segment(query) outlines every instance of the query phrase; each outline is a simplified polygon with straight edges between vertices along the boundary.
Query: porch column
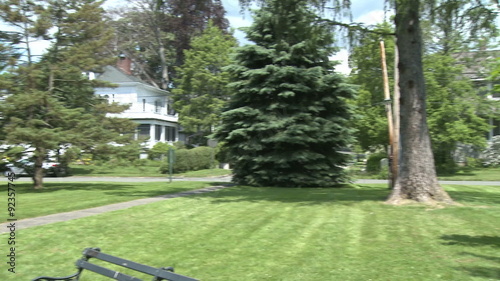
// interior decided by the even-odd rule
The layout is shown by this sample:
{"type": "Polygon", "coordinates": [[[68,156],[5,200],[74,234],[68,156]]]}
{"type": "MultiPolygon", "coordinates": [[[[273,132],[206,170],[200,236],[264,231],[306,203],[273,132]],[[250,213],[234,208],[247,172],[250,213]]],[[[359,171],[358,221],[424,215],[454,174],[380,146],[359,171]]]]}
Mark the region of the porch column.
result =
{"type": "Polygon", "coordinates": [[[149,141],[150,145],[150,148],[154,146],[156,138],[155,137],[155,124],[150,124],[150,137],[149,141]]]}
{"type": "Polygon", "coordinates": [[[160,140],[161,142],[165,142],[166,141],[165,136],[166,131],[166,127],[162,125],[161,127],[161,131],[160,140]]]}

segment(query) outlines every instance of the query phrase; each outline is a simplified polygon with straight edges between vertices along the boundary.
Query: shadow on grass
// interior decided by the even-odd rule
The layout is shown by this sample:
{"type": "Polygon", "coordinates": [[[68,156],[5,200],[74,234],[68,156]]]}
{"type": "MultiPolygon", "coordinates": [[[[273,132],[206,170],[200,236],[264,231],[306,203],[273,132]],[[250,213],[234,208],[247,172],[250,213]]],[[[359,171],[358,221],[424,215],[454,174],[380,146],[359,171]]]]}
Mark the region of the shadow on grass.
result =
{"type": "Polygon", "coordinates": [[[447,191],[450,196],[456,201],[464,203],[490,204],[495,205],[500,205],[500,193],[483,192],[473,191],[447,191]]]}
{"type": "Polygon", "coordinates": [[[352,188],[354,187],[331,188],[292,188],[270,187],[256,187],[236,186],[231,188],[209,193],[201,194],[190,198],[195,199],[204,198],[208,197],[213,199],[211,203],[220,204],[226,203],[249,202],[272,201],[287,203],[322,204],[328,203],[328,204],[341,202],[343,204],[347,205],[362,201],[374,201],[383,202],[389,194],[389,190],[384,187],[376,188],[370,187],[352,188]]]}
{"type": "Polygon", "coordinates": [[[457,234],[453,235],[444,235],[439,238],[445,241],[444,245],[458,245],[474,247],[481,246],[487,246],[500,247],[500,236],[478,236],[460,235],[457,234]]]}
{"type": "MultiPolygon", "coordinates": [[[[463,271],[471,276],[475,277],[486,278],[489,280],[500,280],[500,266],[463,266],[461,267],[455,267],[456,270],[463,271]]],[[[500,264],[500,257],[489,256],[471,253],[465,252],[460,254],[464,255],[471,256],[478,259],[484,260],[488,263],[493,264],[500,264]]]]}
{"type": "Polygon", "coordinates": [[[94,169],[93,168],[83,167],[77,167],[73,166],[71,167],[70,167],[69,171],[71,175],[88,175],[93,173],[94,171],[94,169]]]}
{"type": "MultiPolygon", "coordinates": [[[[141,198],[156,197],[164,195],[172,194],[176,193],[187,192],[189,191],[204,188],[202,187],[197,188],[181,187],[175,187],[169,186],[169,183],[165,183],[165,189],[153,190],[138,190],[136,185],[134,191],[128,191],[123,189],[119,189],[111,190],[104,193],[111,195],[118,196],[137,197],[141,198]]],[[[218,183],[208,183],[209,186],[227,185],[227,183],[222,184],[218,183]]]]}
{"type": "Polygon", "coordinates": [[[470,275],[474,277],[487,278],[487,280],[500,280],[500,267],[489,267],[477,266],[473,267],[469,266],[465,266],[463,267],[455,268],[466,272],[470,275]]]}
{"type": "MultiPolygon", "coordinates": [[[[444,245],[457,245],[469,247],[480,247],[485,246],[496,247],[500,247],[500,236],[489,236],[451,235],[444,235],[439,238],[445,241],[444,245]]],[[[500,266],[482,266],[467,266],[455,267],[456,270],[464,271],[471,276],[475,277],[486,278],[490,280],[495,280],[500,279],[500,266]]],[[[466,252],[463,252],[462,255],[471,256],[478,259],[487,261],[485,263],[500,264],[500,257],[491,256],[466,252]]]]}
{"type": "MultiPolygon", "coordinates": [[[[173,187],[166,183],[165,184],[165,188],[146,189],[144,190],[136,184],[118,183],[108,183],[104,182],[96,183],[77,183],[73,182],[71,183],[45,183],[43,189],[33,189],[33,183],[20,183],[16,184],[16,193],[21,194],[37,194],[57,192],[62,190],[73,191],[81,190],[90,191],[96,191],[97,194],[104,194],[113,196],[136,197],[140,198],[153,197],[186,191],[190,189],[185,187],[173,187]]],[[[0,192],[6,192],[7,188],[7,184],[0,187],[0,192]]],[[[159,183],[151,183],[156,185],[159,183]]],[[[146,182],[141,185],[147,184],[146,182]]]]}

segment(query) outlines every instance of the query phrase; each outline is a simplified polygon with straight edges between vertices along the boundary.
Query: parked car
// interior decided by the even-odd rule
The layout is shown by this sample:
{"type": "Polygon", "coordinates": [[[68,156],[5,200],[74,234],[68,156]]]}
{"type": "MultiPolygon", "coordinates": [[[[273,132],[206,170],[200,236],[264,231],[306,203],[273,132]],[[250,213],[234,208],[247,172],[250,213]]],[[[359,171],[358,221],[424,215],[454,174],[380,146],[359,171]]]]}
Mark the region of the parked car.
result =
{"type": "MultiPolygon", "coordinates": [[[[5,165],[6,168],[3,174],[7,177],[9,173],[13,173],[17,176],[32,176],[34,172],[34,163],[26,159],[25,159],[14,162],[5,165]]],[[[62,166],[59,162],[43,162],[42,168],[44,172],[44,176],[53,176],[58,177],[67,175],[67,168],[62,166]]]]}

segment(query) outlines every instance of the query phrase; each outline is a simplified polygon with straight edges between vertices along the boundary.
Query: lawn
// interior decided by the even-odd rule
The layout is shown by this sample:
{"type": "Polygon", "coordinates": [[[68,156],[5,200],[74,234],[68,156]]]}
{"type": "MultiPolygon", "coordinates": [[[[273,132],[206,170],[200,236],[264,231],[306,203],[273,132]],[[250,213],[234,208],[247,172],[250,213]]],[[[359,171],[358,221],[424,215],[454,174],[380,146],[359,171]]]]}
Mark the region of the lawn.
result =
{"type": "MultiPolygon", "coordinates": [[[[34,190],[31,183],[15,183],[16,200],[18,207],[16,213],[16,218],[21,219],[34,217],[89,208],[138,199],[202,188],[210,185],[210,182],[177,182],[167,183],[166,179],[165,182],[135,183],[114,183],[110,182],[78,183],[45,183],[43,190],[34,190]]],[[[2,184],[0,187],[0,194],[7,194],[7,184],[2,184]]],[[[5,216],[0,219],[1,222],[5,222],[7,218],[5,216]]]]}
{"type": "MultiPolygon", "coordinates": [[[[382,204],[388,193],[385,185],[364,185],[356,188],[324,189],[253,188],[233,187],[215,192],[168,200],[80,219],[17,231],[16,243],[16,275],[8,273],[4,266],[0,274],[0,280],[28,280],[38,275],[65,275],[74,271],[74,262],[85,247],[99,247],[105,252],[157,267],[174,266],[178,273],[206,280],[424,280],[498,280],[500,276],[500,187],[446,186],[451,196],[463,205],[443,208],[412,205],[399,207],[382,204]]],[[[88,273],[82,280],[103,280],[88,273]]],[[[6,241],[7,235],[2,233],[0,240],[6,241]]],[[[6,259],[3,251],[8,247],[4,244],[1,255],[6,259]]]]}
{"type": "MultiPolygon", "coordinates": [[[[461,170],[453,174],[439,174],[438,176],[439,180],[460,181],[500,181],[500,168],[468,168],[466,167],[461,170]]],[[[361,172],[359,166],[351,168],[351,174],[354,178],[361,179],[381,179],[381,175],[375,174],[370,174],[365,172],[361,172]]],[[[386,177],[386,175],[382,178],[386,177]]]]}
{"type": "Polygon", "coordinates": [[[481,169],[464,169],[460,171],[455,174],[449,175],[439,175],[439,179],[442,180],[465,181],[500,181],[500,168],[483,168],[481,169]]]}
{"type": "MultiPolygon", "coordinates": [[[[150,160],[147,165],[141,166],[121,166],[99,165],[70,165],[70,171],[73,176],[91,176],[96,177],[103,176],[126,177],[167,177],[167,174],[160,174],[159,167],[160,163],[156,163],[150,160]]],[[[207,170],[194,171],[174,174],[175,177],[210,177],[223,176],[231,174],[231,170],[219,169],[205,169],[207,170]]]]}

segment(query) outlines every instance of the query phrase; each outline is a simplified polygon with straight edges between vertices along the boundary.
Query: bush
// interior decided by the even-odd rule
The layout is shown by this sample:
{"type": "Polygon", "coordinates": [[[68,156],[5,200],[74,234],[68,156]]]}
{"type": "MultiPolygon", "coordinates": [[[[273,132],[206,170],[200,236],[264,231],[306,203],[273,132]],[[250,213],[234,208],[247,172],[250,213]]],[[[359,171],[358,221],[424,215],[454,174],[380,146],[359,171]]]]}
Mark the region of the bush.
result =
{"type": "Polygon", "coordinates": [[[387,154],[386,153],[378,152],[380,153],[376,153],[369,155],[369,156],[366,163],[366,171],[369,173],[378,173],[381,171],[380,162],[382,159],[387,158],[387,154]]]}
{"type": "MultiPolygon", "coordinates": [[[[213,148],[207,147],[198,147],[191,149],[177,149],[175,152],[175,160],[174,164],[173,169],[175,173],[180,173],[188,171],[193,171],[213,168],[214,164],[215,164],[214,155],[215,152],[213,148]]],[[[167,173],[169,168],[168,163],[168,159],[165,159],[160,167],[160,173],[167,173]]]]}
{"type": "Polygon", "coordinates": [[[496,136],[494,136],[488,146],[483,153],[483,157],[482,157],[484,165],[488,167],[499,167],[500,165],[500,135],[496,136]]]}
{"type": "Polygon", "coordinates": [[[173,146],[166,143],[158,142],[160,143],[156,143],[148,152],[148,158],[152,160],[163,159],[163,158],[167,157],[168,152],[170,148],[174,148],[173,146]]]}

